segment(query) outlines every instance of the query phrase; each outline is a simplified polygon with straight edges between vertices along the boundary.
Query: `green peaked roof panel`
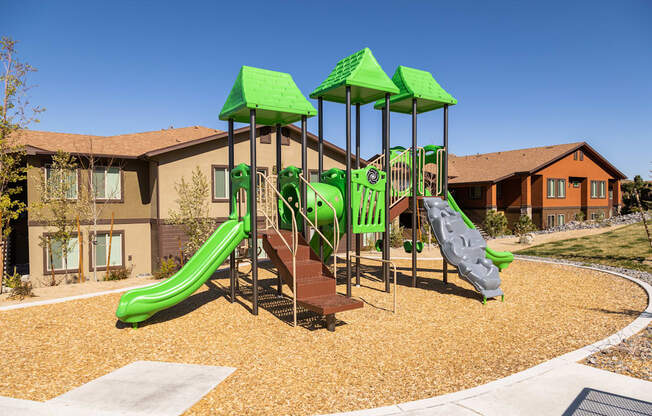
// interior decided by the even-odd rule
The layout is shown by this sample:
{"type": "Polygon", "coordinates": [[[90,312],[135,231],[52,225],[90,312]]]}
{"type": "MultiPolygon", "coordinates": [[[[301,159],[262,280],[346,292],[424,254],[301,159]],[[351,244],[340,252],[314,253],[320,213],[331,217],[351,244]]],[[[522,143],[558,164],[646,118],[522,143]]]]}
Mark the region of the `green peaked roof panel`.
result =
{"type": "Polygon", "coordinates": [[[346,86],[351,86],[351,104],[366,104],[384,97],[386,93],[395,94],[400,92],[378,63],[369,48],[366,48],[340,60],[329,75],[309,96],[314,99],[321,97],[327,101],[346,103],[346,86]]]}
{"type": "Polygon", "coordinates": [[[256,124],[271,125],[280,124],[284,125],[299,121],[303,115],[310,117],[317,115],[317,111],[301,92],[293,80],[290,74],[246,66],[243,66],[219,115],[220,120],[233,119],[238,122],[249,123],[250,119],[250,109],[256,109],[256,124]]]}
{"type": "MultiPolygon", "coordinates": [[[[421,113],[437,109],[442,107],[446,104],[451,105],[455,105],[458,101],[439,85],[430,72],[407,67],[403,66],[399,66],[393,75],[392,80],[400,90],[399,94],[390,97],[390,111],[410,114],[412,111],[412,99],[417,98],[417,113],[421,113]]],[[[382,109],[385,105],[385,100],[381,99],[376,102],[373,108],[382,109]]]]}

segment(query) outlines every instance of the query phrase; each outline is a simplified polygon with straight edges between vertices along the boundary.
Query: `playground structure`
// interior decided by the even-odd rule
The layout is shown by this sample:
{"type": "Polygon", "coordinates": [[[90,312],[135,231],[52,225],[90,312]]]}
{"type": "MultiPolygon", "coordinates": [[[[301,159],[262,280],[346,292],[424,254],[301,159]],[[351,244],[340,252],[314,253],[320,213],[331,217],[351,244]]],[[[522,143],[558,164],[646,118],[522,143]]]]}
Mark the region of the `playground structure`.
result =
{"type": "Polygon", "coordinates": [[[335,330],[335,313],[363,307],[363,302],[352,297],[352,257],[356,259],[356,284],[360,284],[361,233],[381,232],[382,272],[386,292],[390,292],[390,261],[389,238],[390,221],[410,208],[412,213],[412,238],[408,245],[412,255],[412,287],[417,284],[417,225],[421,202],[440,244],[444,260],[443,279],[447,283],[447,264],[451,262],[482,295],[484,303],[490,297],[503,296],[498,275],[513,259],[512,253],[498,253],[490,251],[473,225],[459,209],[447,189],[448,107],[458,102],[438,84],[429,72],[399,66],[391,80],[384,72],[369,49],[365,48],[339,61],[331,73],[309,96],[318,101],[318,111],[304,97],[289,74],[243,66],[220,113],[220,119],[228,122],[230,216],[173,277],[155,285],[129,291],[121,297],[116,314],[121,321],[136,325],[159,311],[174,306],[194,293],[229,256],[230,264],[230,303],[236,299],[237,275],[235,251],[242,241],[248,241],[251,269],[252,293],[252,314],[258,315],[258,258],[257,239],[262,237],[263,247],[278,272],[278,296],[282,295],[282,283],[288,284],[292,292],[294,325],[297,325],[297,305],[324,316],[328,330],[335,330]],[[346,104],[346,169],[323,170],[323,100],[346,104]],[[360,106],[370,103],[383,112],[382,154],[365,167],[360,167],[360,106]],[[276,175],[266,175],[256,170],[256,125],[276,126],[276,175]],[[444,120],[443,145],[417,146],[417,114],[443,108],[444,120]],[[301,121],[301,167],[283,166],[281,155],[281,126],[301,121]],[[412,115],[412,144],[410,148],[390,147],[390,112],[408,113],[412,115]],[[307,118],[318,115],[318,182],[310,183],[304,176],[307,171],[307,118]],[[250,164],[234,165],[234,122],[249,123],[250,164]],[[341,238],[345,239],[345,295],[337,293],[337,254],[341,238]],[[356,167],[352,167],[351,140],[351,105],[356,107],[356,167]],[[259,231],[257,217],[262,217],[265,226],[259,231]],[[354,234],[356,235],[355,254],[351,254],[354,234]],[[237,208],[245,203],[244,213],[237,208]],[[327,264],[332,256],[332,270],[327,264]]]}

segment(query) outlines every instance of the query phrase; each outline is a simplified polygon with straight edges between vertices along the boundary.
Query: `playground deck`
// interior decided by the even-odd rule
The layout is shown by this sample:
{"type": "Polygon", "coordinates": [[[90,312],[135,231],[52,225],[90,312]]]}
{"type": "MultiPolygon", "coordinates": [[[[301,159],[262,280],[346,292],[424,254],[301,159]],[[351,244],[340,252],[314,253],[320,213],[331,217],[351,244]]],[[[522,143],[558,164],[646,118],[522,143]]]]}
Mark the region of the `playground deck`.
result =
{"type": "MultiPolygon", "coordinates": [[[[291,298],[277,299],[275,273],[261,262],[260,316],[249,314],[250,301],[230,305],[220,287],[229,286],[226,277],[214,279],[181,304],[158,314],[136,331],[116,324],[114,310],[119,294],[0,313],[0,330],[9,335],[0,339],[0,348],[12,361],[0,369],[0,395],[35,400],[47,400],[139,359],[236,367],[236,371],[186,413],[191,414],[253,414],[260,415],[315,414],[366,408],[430,397],[495,380],[606,337],[631,322],[646,303],[644,293],[636,284],[599,272],[517,261],[501,275],[507,295],[505,302],[491,301],[483,306],[471,286],[450,272],[448,287],[441,284],[440,261],[419,260],[419,286],[412,289],[410,261],[397,261],[399,271],[398,314],[391,314],[391,296],[381,291],[376,264],[363,265],[363,288],[353,288],[353,295],[365,301],[364,308],[340,313],[336,333],[324,331],[321,319],[308,311],[300,311],[298,328],[292,328],[291,298]]],[[[246,280],[241,281],[246,296],[252,294],[246,280]]]]}

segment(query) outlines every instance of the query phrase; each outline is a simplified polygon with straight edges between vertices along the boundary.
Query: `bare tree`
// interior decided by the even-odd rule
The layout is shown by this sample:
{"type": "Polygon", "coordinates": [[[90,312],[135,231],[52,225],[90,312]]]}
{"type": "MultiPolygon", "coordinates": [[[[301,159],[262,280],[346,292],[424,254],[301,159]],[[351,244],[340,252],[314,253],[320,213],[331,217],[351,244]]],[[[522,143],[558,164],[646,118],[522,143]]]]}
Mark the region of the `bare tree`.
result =
{"type": "MultiPolygon", "coordinates": [[[[52,164],[41,170],[36,183],[36,189],[41,198],[30,207],[30,211],[37,220],[45,224],[48,229],[48,233],[41,237],[41,246],[46,248],[50,262],[50,267],[53,272],[55,268],[53,246],[60,247],[63,266],[66,280],[68,279],[68,254],[73,247],[71,243],[77,233],[76,224],[77,217],[83,219],[87,216],[84,202],[87,198],[85,187],[79,186],[78,163],[68,152],[58,151],[52,158],[52,164]]],[[[58,284],[53,274],[48,284],[53,285],[58,284]]]]}
{"type": "MultiPolygon", "coordinates": [[[[80,157],[82,171],[89,173],[84,176],[88,186],[87,198],[81,201],[84,206],[83,211],[87,213],[90,224],[88,228],[89,232],[89,240],[91,243],[91,254],[93,261],[93,279],[98,282],[97,271],[97,246],[98,222],[102,217],[108,201],[121,199],[122,185],[122,178],[121,171],[123,166],[112,157],[98,157],[95,152],[93,139],[89,137],[88,153],[80,157]]],[[[110,259],[107,259],[107,267],[109,264],[110,259]]]]}
{"type": "Polygon", "coordinates": [[[37,115],[46,109],[30,106],[27,96],[30,87],[27,82],[28,75],[37,70],[29,64],[21,62],[17,56],[16,41],[4,36],[0,40],[0,61],[2,65],[2,73],[0,73],[0,81],[3,85],[3,94],[0,106],[0,294],[3,288],[1,283],[4,279],[4,261],[6,240],[11,231],[10,222],[18,218],[26,208],[25,202],[13,198],[22,191],[20,184],[26,177],[26,168],[24,162],[24,151],[20,143],[19,132],[33,122],[38,122],[37,115]]]}

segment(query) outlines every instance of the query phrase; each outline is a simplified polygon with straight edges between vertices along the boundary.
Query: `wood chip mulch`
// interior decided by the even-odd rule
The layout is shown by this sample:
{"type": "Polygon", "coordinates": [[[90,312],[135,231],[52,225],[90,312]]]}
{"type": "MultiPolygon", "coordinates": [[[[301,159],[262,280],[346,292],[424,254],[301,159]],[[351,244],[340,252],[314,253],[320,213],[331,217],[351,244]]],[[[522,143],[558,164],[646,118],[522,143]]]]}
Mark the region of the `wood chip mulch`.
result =
{"type": "MultiPolygon", "coordinates": [[[[234,367],[238,370],[187,411],[188,415],[244,414],[257,415],[302,415],[360,409],[425,398],[479,385],[508,375],[607,337],[631,322],[646,305],[646,293],[633,283],[601,272],[516,260],[502,275],[506,301],[492,300],[483,306],[473,288],[452,272],[447,287],[441,281],[441,261],[419,261],[419,287],[411,289],[409,261],[397,261],[400,271],[397,314],[390,313],[392,296],[381,291],[377,264],[363,265],[362,287],[353,289],[353,295],[365,301],[364,308],[339,314],[336,333],[326,332],[320,319],[308,311],[299,311],[300,327],[292,328],[291,299],[276,297],[273,269],[261,271],[260,316],[250,315],[250,299],[241,297],[233,305],[226,299],[228,281],[223,273],[181,304],[160,313],[136,331],[117,322],[114,314],[120,294],[17,310],[0,312],[0,348],[6,364],[0,367],[0,395],[33,400],[47,400],[139,359],[234,367]]],[[[252,295],[246,275],[240,284],[245,295],[252,295]]]]}

